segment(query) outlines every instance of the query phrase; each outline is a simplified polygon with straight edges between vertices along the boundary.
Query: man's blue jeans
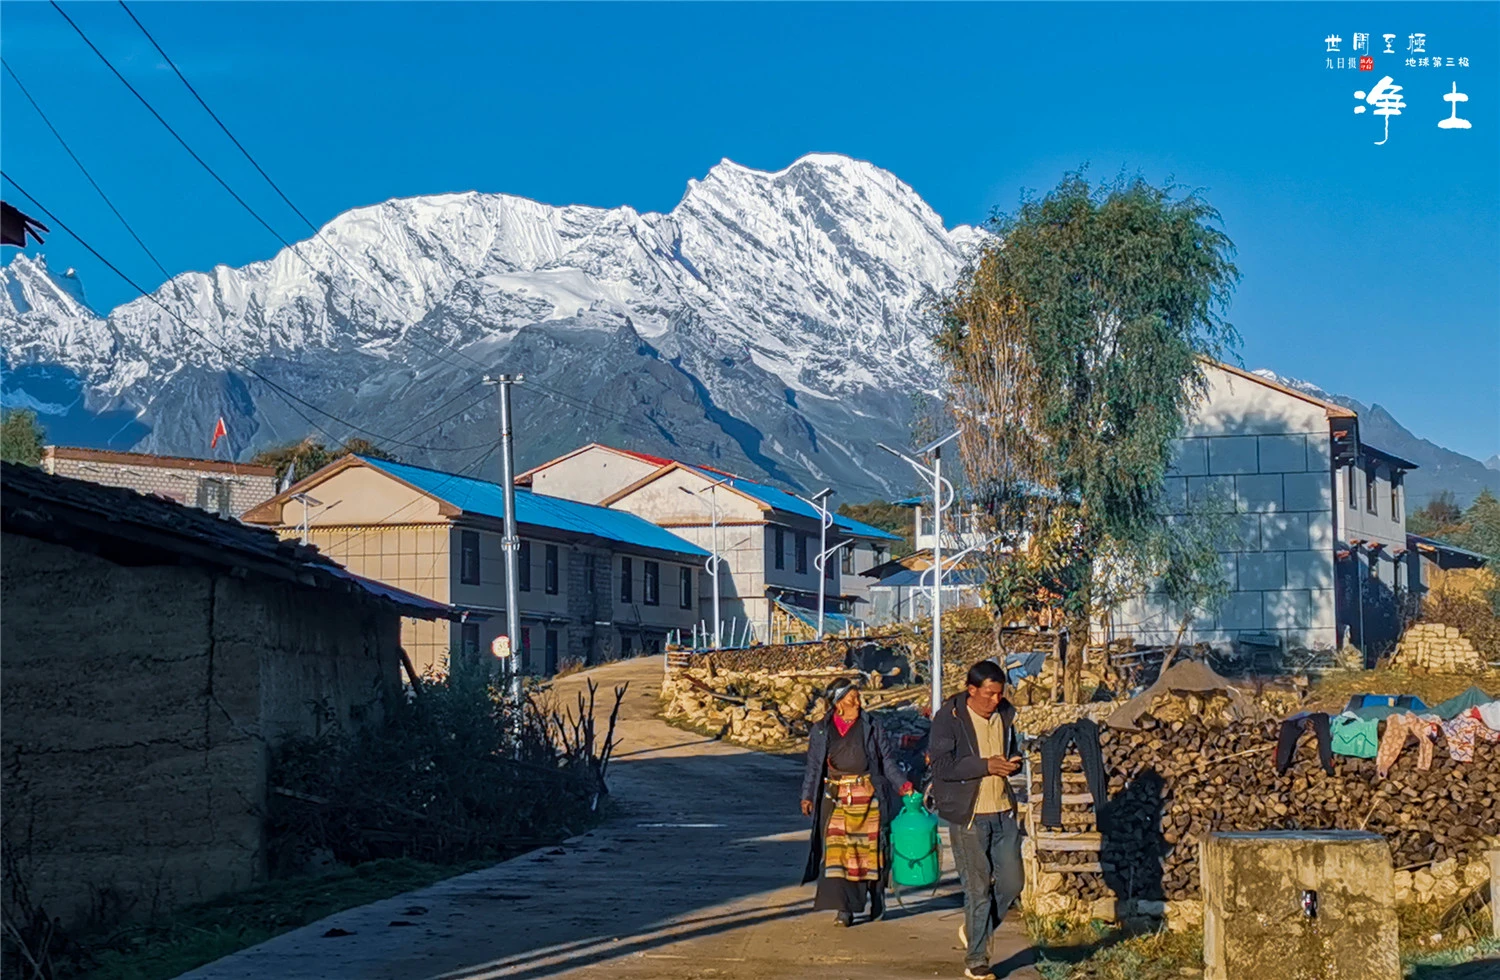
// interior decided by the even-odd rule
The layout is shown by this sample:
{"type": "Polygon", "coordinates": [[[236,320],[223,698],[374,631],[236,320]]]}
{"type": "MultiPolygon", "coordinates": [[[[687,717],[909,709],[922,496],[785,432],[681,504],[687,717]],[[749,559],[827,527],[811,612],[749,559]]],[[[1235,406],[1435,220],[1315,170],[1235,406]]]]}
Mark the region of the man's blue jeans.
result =
{"type": "Polygon", "coordinates": [[[968,826],[949,824],[951,843],[965,898],[965,920],[967,940],[966,967],[987,967],[989,942],[994,929],[1001,921],[1012,903],[1021,893],[1024,882],[1019,829],[1014,814],[976,814],[968,826]]]}

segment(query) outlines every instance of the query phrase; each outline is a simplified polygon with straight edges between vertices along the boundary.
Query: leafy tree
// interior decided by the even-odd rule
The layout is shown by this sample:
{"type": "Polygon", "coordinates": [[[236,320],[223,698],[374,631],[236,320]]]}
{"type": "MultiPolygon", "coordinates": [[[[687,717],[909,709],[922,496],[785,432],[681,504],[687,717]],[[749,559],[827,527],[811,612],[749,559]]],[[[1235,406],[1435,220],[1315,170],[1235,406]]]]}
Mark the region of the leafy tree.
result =
{"type": "Polygon", "coordinates": [[[1455,543],[1474,551],[1500,559],[1500,500],[1486,487],[1463,514],[1463,531],[1455,543]]]}
{"type": "MultiPolygon", "coordinates": [[[[1168,520],[1162,492],[1173,439],[1181,434],[1184,417],[1206,390],[1203,358],[1219,358],[1238,343],[1233,327],[1222,317],[1238,275],[1217,211],[1197,196],[1124,178],[1092,188],[1081,174],[1071,174],[1043,198],[1024,200],[1016,212],[991,219],[994,237],[942,301],[937,348],[952,377],[951,407],[961,426],[959,446],[971,493],[1020,552],[991,571],[990,601],[998,613],[1041,606],[1066,617],[1078,648],[1089,634],[1090,619],[1126,595],[1149,586],[1163,591],[1185,617],[1212,604],[1226,589],[1210,531],[1191,520],[1168,520]]],[[[1068,657],[1063,690],[1071,701],[1080,697],[1081,655],[1068,657]]]]}
{"type": "Polygon", "coordinates": [[[45,431],[39,423],[35,412],[24,408],[5,412],[0,417],[0,459],[37,467],[42,460],[45,431]]]}
{"type": "Polygon", "coordinates": [[[1422,536],[1440,538],[1453,533],[1462,520],[1463,514],[1451,491],[1442,491],[1425,506],[1409,513],[1407,517],[1407,530],[1422,536]]]}
{"type": "Polygon", "coordinates": [[[903,543],[893,546],[892,557],[901,557],[914,551],[914,515],[910,508],[883,500],[874,500],[861,504],[841,504],[836,511],[841,515],[848,517],[901,536],[903,543]]]}
{"type": "Polygon", "coordinates": [[[310,437],[297,443],[265,449],[256,454],[251,461],[255,465],[272,466],[276,468],[278,480],[282,479],[290,468],[294,481],[300,481],[330,463],[344,456],[352,454],[393,461],[398,458],[363,438],[351,438],[337,448],[331,449],[321,442],[310,437]]]}

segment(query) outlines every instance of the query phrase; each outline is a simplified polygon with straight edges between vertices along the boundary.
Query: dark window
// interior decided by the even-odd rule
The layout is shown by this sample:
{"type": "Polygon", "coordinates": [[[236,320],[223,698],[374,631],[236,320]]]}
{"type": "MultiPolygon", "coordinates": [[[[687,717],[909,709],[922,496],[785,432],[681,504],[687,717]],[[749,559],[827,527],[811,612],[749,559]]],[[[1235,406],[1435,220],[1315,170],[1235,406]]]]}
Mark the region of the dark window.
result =
{"type": "Polygon", "coordinates": [[[1370,553],[1368,560],[1369,578],[1378,581],[1380,577],[1379,572],[1379,568],[1380,560],[1378,554],[1370,553]]]}
{"type": "Polygon", "coordinates": [[[693,580],[694,570],[690,568],[679,568],[680,588],[680,608],[685,609],[691,609],[693,600],[693,580]]]}
{"type": "Polygon", "coordinates": [[[522,670],[529,670],[531,667],[531,629],[528,627],[521,627],[520,661],[522,670]]]}
{"type": "Polygon", "coordinates": [[[461,583],[475,585],[481,584],[480,571],[480,555],[479,534],[474,531],[461,531],[461,583]]]}
{"type": "Polygon", "coordinates": [[[660,568],[659,563],[652,561],[644,561],[643,566],[644,571],[643,578],[643,600],[646,605],[653,606],[660,605],[660,568]]]}
{"type": "Polygon", "coordinates": [[[1374,515],[1378,513],[1377,500],[1377,479],[1375,466],[1367,467],[1365,475],[1366,481],[1366,506],[1368,513],[1374,515]]]}
{"type": "Polygon", "coordinates": [[[1402,515],[1401,500],[1402,482],[1399,474],[1393,473],[1391,484],[1390,501],[1390,516],[1393,521],[1400,522],[1402,515]]]}
{"type": "Polygon", "coordinates": [[[555,630],[546,630],[545,635],[545,673],[549,675],[555,674],[558,666],[559,644],[559,633],[555,630]]]}
{"type": "Polygon", "coordinates": [[[622,634],[621,637],[621,657],[630,656],[632,650],[632,642],[631,638],[622,634]]]}
{"type": "Polygon", "coordinates": [[[222,480],[216,479],[203,479],[199,482],[197,494],[197,504],[199,508],[223,517],[231,516],[228,485],[222,480]]]}
{"type": "Polygon", "coordinates": [[[1393,588],[1398,592],[1402,590],[1404,586],[1403,576],[1404,568],[1404,562],[1398,558],[1393,565],[1393,588]]]}
{"type": "Polygon", "coordinates": [[[472,658],[477,656],[479,649],[479,626],[478,622],[470,623],[465,622],[461,627],[461,646],[462,652],[466,658],[472,658]]]}
{"type": "Polygon", "coordinates": [[[872,551],[872,559],[873,563],[872,567],[878,566],[884,563],[886,552],[884,546],[876,545],[872,551]]]}
{"type": "Polygon", "coordinates": [[[1351,463],[1347,471],[1347,500],[1347,504],[1351,509],[1356,507],[1356,465],[1351,463]]]}
{"type": "Polygon", "coordinates": [[[774,567],[778,570],[784,570],[785,566],[785,549],[784,532],[782,528],[778,527],[774,529],[774,567]]]}
{"type": "Polygon", "coordinates": [[[795,570],[797,574],[806,574],[808,570],[808,539],[806,535],[798,534],[796,538],[796,557],[795,570]]]}
{"type": "Polygon", "coordinates": [[[559,557],[558,546],[549,544],[545,546],[545,593],[551,595],[556,595],[559,591],[559,557]]]}
{"type": "Polygon", "coordinates": [[[630,557],[622,557],[620,565],[620,602],[628,604],[633,601],[632,563],[630,557]]]}
{"type": "Polygon", "coordinates": [[[831,560],[834,556],[829,555],[824,557],[823,571],[824,577],[827,581],[833,581],[835,575],[836,563],[831,560]]]}
{"type": "Polygon", "coordinates": [[[522,539],[519,544],[517,560],[518,568],[517,572],[518,586],[518,591],[529,592],[531,588],[531,542],[522,539]]]}
{"type": "Polygon", "coordinates": [[[847,546],[841,550],[841,567],[843,574],[850,575],[855,574],[855,548],[852,546],[847,546]]]}
{"type": "Polygon", "coordinates": [[[646,638],[644,645],[646,653],[653,655],[661,653],[661,642],[659,637],[653,637],[646,638]]]}

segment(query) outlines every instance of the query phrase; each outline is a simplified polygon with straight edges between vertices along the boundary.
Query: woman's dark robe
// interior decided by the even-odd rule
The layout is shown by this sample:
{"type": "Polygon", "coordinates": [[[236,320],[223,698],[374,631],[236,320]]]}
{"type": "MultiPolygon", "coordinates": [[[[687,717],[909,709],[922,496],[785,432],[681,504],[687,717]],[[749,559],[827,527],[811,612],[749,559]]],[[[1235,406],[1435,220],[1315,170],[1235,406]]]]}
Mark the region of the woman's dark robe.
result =
{"type": "MultiPolygon", "coordinates": [[[[890,868],[889,823],[900,811],[900,788],[908,781],[896,762],[890,741],[875,718],[863,711],[860,717],[866,761],[880,807],[881,881],[874,883],[872,911],[877,915],[883,906],[883,891],[889,881],[890,868]]],[[[833,728],[833,712],[811,729],[801,798],[814,803],[811,845],[802,883],[813,882],[822,876],[824,859],[823,851],[825,826],[824,800],[830,742],[837,736],[833,728]]]]}

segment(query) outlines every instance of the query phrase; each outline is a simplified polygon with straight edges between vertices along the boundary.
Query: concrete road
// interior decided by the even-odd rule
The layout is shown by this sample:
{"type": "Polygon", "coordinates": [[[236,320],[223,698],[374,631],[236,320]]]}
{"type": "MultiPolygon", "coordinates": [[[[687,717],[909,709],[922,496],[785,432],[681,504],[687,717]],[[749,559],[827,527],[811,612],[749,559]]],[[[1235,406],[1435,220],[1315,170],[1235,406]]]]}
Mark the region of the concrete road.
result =
{"type": "MultiPolygon", "coordinates": [[[[950,862],[938,892],[892,907],[885,920],[837,930],[829,913],[811,913],[812,886],[797,886],[808,850],[808,823],[798,812],[800,765],[794,761],[744,750],[669,727],[655,716],[663,661],[658,657],[611,664],[558,683],[559,694],[568,699],[591,678],[600,684],[601,699],[617,684],[629,682],[610,782],[617,812],[607,824],[577,838],[422,890],[337,914],[184,975],[191,980],[255,978],[332,978],[482,980],[493,978],[795,978],[881,980],[962,975],[962,953],[956,940],[961,913],[950,862]]],[[[1038,977],[1015,911],[993,943],[998,975],[1028,980],[1038,977]]]]}

